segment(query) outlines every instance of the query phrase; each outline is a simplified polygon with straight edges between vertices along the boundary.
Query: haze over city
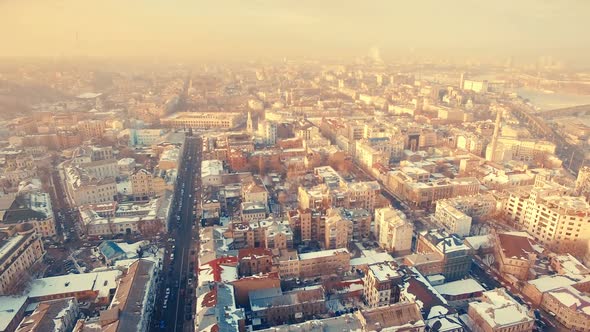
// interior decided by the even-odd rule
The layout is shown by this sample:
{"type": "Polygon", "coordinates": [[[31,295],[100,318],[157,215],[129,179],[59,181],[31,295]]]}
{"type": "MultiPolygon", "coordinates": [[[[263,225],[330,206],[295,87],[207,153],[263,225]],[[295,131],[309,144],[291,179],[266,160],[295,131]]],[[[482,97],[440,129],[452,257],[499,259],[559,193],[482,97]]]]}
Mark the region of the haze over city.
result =
{"type": "Polygon", "coordinates": [[[0,0],[0,332],[543,332],[590,331],[590,84],[589,1],[561,0],[341,1],[63,0],[0,0]]]}
{"type": "Polygon", "coordinates": [[[192,57],[209,60],[296,56],[319,57],[325,56],[349,58],[360,55],[373,46],[380,48],[386,57],[399,55],[444,56],[461,59],[476,56],[498,56],[533,57],[547,55],[566,58],[575,64],[588,65],[590,44],[584,34],[590,27],[586,16],[590,9],[590,3],[582,0],[548,1],[527,0],[523,1],[476,1],[462,0],[447,2],[431,0],[421,1],[369,1],[361,3],[353,1],[235,1],[166,1],[162,0],[140,1],[80,1],[70,0],[48,1],[37,0],[9,1],[0,1],[0,12],[2,48],[0,55],[13,56],[157,56],[185,58],[192,57]]]}

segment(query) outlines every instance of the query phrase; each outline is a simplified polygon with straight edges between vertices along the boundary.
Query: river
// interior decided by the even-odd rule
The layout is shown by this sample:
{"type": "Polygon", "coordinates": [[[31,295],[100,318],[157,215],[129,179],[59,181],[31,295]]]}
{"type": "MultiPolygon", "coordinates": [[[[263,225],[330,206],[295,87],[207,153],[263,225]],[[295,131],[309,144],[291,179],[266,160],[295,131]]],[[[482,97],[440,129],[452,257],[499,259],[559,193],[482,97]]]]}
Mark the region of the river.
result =
{"type": "Polygon", "coordinates": [[[523,98],[529,99],[532,104],[542,110],[548,110],[581,105],[590,104],[590,95],[582,95],[554,92],[556,93],[549,93],[534,89],[526,88],[521,88],[514,91],[523,98]]]}

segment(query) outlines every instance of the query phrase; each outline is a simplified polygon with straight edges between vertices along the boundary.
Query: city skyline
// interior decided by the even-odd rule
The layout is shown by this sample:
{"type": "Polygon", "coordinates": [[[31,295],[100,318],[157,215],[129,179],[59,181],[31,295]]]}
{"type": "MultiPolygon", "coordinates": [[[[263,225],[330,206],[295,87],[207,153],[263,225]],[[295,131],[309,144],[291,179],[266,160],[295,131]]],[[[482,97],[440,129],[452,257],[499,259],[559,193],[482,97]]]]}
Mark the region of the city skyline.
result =
{"type": "Polygon", "coordinates": [[[205,1],[179,1],[173,4],[160,0],[119,2],[110,0],[92,3],[66,0],[48,2],[36,0],[18,1],[0,1],[0,19],[8,28],[0,31],[4,46],[0,56],[99,56],[114,57],[129,56],[228,60],[293,56],[347,58],[363,56],[372,48],[379,48],[384,58],[404,56],[465,58],[474,57],[511,57],[533,59],[542,56],[552,56],[577,66],[587,66],[590,47],[579,34],[590,27],[584,16],[590,9],[590,3],[576,0],[558,1],[496,1],[492,2],[459,0],[448,3],[433,1],[412,2],[390,1],[371,1],[361,6],[351,1],[306,1],[290,2],[254,1],[245,3],[240,1],[211,2],[205,1]]]}

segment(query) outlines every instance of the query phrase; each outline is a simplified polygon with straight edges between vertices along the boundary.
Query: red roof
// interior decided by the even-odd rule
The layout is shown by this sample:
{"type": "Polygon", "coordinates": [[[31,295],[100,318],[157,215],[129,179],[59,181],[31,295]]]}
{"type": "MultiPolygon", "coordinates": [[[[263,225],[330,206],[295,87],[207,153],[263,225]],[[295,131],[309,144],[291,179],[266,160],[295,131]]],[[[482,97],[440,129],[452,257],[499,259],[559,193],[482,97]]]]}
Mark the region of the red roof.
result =
{"type": "Polygon", "coordinates": [[[264,248],[247,248],[243,249],[240,249],[238,255],[239,260],[241,260],[245,258],[254,259],[258,256],[272,256],[272,252],[270,249],[264,248]]]}
{"type": "Polygon", "coordinates": [[[527,235],[523,235],[507,233],[498,234],[498,238],[501,249],[505,257],[513,259],[519,259],[528,260],[529,256],[527,255],[530,253],[535,253],[531,240],[527,235]]]}
{"type": "MultiPolygon", "coordinates": [[[[213,280],[218,282],[222,281],[221,278],[221,273],[223,268],[222,265],[236,266],[238,261],[238,258],[234,256],[229,256],[225,257],[221,257],[211,261],[204,265],[208,265],[211,267],[213,276],[213,280]]],[[[201,271],[208,270],[207,268],[203,268],[198,270],[201,271]]]]}
{"type": "Polygon", "coordinates": [[[202,307],[206,307],[211,308],[216,306],[217,304],[217,286],[214,286],[212,290],[205,295],[201,304],[202,307]]]}
{"type": "Polygon", "coordinates": [[[280,279],[278,272],[268,272],[270,273],[259,275],[255,275],[247,277],[244,277],[234,281],[231,283],[239,283],[248,281],[253,280],[262,280],[267,279],[272,280],[276,280],[280,279]]]}

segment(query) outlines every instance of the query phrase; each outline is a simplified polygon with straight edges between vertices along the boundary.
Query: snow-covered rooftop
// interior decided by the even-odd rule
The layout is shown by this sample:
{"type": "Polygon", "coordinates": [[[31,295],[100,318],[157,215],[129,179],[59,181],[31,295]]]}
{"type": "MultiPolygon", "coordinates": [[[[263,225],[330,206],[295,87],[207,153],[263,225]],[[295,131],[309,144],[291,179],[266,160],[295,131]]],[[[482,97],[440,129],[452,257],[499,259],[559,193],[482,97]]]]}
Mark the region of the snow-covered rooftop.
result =
{"type": "Polygon", "coordinates": [[[445,295],[454,296],[464,294],[469,294],[486,291],[475,279],[468,278],[468,279],[459,280],[447,283],[434,287],[440,294],[445,295]]]}
{"type": "Polygon", "coordinates": [[[505,327],[533,320],[529,313],[527,308],[521,305],[508,295],[504,289],[501,288],[486,292],[483,295],[482,302],[471,302],[469,305],[481,318],[495,330],[505,327]]]}

